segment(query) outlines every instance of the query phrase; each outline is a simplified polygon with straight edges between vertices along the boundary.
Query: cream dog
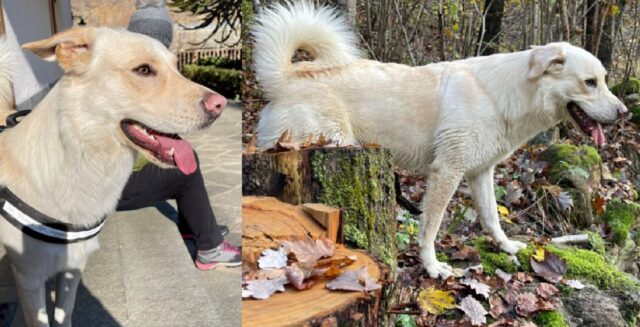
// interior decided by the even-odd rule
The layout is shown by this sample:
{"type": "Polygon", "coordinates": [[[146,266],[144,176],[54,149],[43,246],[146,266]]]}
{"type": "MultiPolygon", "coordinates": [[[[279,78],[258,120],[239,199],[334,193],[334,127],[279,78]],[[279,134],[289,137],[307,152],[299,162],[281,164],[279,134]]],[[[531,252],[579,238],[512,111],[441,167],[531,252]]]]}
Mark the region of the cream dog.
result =
{"type": "Polygon", "coordinates": [[[564,120],[569,120],[594,139],[596,145],[606,143],[600,123],[611,123],[627,112],[626,108],[608,89],[605,83],[605,70],[599,60],[585,50],[566,43],[552,43],[525,51],[439,63],[418,67],[361,59],[352,33],[342,18],[329,8],[316,8],[305,1],[286,5],[275,5],[261,12],[252,31],[255,42],[255,70],[269,103],[261,112],[257,130],[257,145],[262,148],[272,146],[284,130],[290,130],[293,138],[300,141],[312,132],[315,136],[321,133],[342,144],[378,143],[392,150],[399,166],[428,175],[427,191],[423,201],[424,212],[420,237],[422,262],[431,278],[446,277],[452,273],[451,267],[437,260],[434,244],[446,207],[463,176],[470,184],[475,206],[483,226],[504,251],[513,254],[526,246],[522,242],[509,240],[500,227],[493,187],[494,167],[528,139],[564,120]],[[315,61],[292,63],[291,58],[297,49],[306,50],[315,61]]]}
{"type": "MultiPolygon", "coordinates": [[[[175,134],[188,132],[208,126],[221,114],[226,102],[222,96],[181,76],[176,67],[176,58],[160,42],[139,34],[102,28],[79,28],[54,35],[48,39],[23,45],[29,50],[46,60],[57,60],[65,74],[42,102],[16,127],[0,133],[0,186],[9,190],[34,210],[26,209],[6,199],[0,199],[0,239],[6,250],[15,277],[20,300],[28,326],[71,325],[71,317],[81,273],[90,254],[99,248],[97,238],[83,239],[102,226],[103,217],[112,211],[131,172],[135,154],[140,152],[152,162],[167,167],[177,167],[187,174],[195,169],[196,162],[190,145],[175,134]],[[33,210],[56,220],[68,232],[48,233],[61,237],[54,243],[31,237],[40,224],[17,225],[16,221],[28,219],[33,210]],[[45,282],[54,278],[56,291],[53,315],[48,315],[46,308],[45,282]]],[[[7,73],[0,71],[0,86],[8,85],[7,73]]],[[[6,56],[0,54],[0,60],[6,61],[6,56]]],[[[8,66],[2,61],[0,68],[8,66]]]]}

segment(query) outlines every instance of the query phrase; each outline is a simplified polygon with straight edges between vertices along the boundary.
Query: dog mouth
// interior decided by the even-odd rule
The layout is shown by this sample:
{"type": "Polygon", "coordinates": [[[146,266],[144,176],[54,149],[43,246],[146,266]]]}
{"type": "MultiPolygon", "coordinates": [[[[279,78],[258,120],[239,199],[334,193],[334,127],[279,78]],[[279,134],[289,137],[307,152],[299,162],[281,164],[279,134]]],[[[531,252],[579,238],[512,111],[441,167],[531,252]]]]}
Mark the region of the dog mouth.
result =
{"type": "Polygon", "coordinates": [[[124,133],[130,141],[150,154],[160,162],[169,165],[177,167],[183,174],[187,175],[192,173],[198,168],[192,146],[188,141],[184,140],[175,134],[164,133],[153,129],[137,121],[130,119],[124,119],[120,124],[124,133]]]}
{"type": "Polygon", "coordinates": [[[585,134],[590,135],[596,144],[596,145],[600,146],[606,143],[606,141],[602,127],[599,122],[592,118],[574,102],[570,102],[567,106],[568,111],[570,115],[577,124],[578,126],[585,134]]]}

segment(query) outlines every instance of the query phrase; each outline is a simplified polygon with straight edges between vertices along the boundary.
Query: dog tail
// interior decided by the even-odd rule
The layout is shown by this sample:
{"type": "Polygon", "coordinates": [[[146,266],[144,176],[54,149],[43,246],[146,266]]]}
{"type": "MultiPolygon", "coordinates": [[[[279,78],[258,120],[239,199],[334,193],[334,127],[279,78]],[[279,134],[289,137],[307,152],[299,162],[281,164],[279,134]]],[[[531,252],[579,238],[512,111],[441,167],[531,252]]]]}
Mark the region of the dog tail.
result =
{"type": "Polygon", "coordinates": [[[11,113],[14,107],[14,95],[12,77],[11,73],[13,69],[12,53],[5,36],[0,38],[0,125],[4,125],[4,118],[10,113],[11,113]]]}
{"type": "Polygon", "coordinates": [[[328,7],[318,7],[306,1],[296,1],[295,3],[281,4],[276,4],[263,9],[256,17],[256,22],[251,31],[255,44],[254,56],[256,76],[268,98],[272,98],[291,76],[297,73],[304,73],[308,76],[321,71],[346,65],[360,57],[360,52],[357,48],[355,35],[344,18],[337,13],[335,9],[328,7]],[[291,60],[297,50],[305,50],[314,60],[303,65],[292,64],[291,60]]]}

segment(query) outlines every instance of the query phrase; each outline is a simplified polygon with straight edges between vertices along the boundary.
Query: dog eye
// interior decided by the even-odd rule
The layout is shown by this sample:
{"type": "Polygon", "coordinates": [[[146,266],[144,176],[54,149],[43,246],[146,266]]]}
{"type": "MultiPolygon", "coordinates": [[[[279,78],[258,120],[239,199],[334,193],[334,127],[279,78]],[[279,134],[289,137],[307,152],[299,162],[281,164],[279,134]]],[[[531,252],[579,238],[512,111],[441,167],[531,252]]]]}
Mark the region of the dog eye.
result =
{"type": "Polygon", "coordinates": [[[150,66],[146,64],[143,64],[134,69],[133,71],[138,74],[142,76],[146,76],[153,75],[154,73],[154,72],[150,66]]]}
{"type": "Polygon", "coordinates": [[[595,79],[587,79],[586,81],[585,79],[585,84],[590,87],[594,88],[597,87],[597,80],[595,79]]]}

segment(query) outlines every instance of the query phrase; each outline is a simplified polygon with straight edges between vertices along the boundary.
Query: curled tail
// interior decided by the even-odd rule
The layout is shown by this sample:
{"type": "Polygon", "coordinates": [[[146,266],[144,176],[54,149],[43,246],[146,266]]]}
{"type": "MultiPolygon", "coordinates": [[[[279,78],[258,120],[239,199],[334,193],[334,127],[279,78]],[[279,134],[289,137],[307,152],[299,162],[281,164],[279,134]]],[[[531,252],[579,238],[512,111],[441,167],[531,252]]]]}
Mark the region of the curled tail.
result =
{"type": "Polygon", "coordinates": [[[11,50],[5,37],[0,37],[0,125],[4,125],[5,119],[7,115],[13,112],[14,104],[14,95],[12,79],[12,75],[11,73],[13,68],[11,50]]]}
{"type": "Polygon", "coordinates": [[[337,13],[335,9],[328,7],[317,7],[306,1],[297,1],[286,5],[276,4],[264,9],[256,17],[256,23],[251,30],[255,43],[254,57],[256,76],[262,87],[268,99],[273,99],[292,73],[302,69],[291,63],[292,57],[297,49],[306,50],[315,60],[303,66],[305,71],[314,71],[343,66],[355,60],[359,57],[355,36],[344,18],[337,13]]]}

